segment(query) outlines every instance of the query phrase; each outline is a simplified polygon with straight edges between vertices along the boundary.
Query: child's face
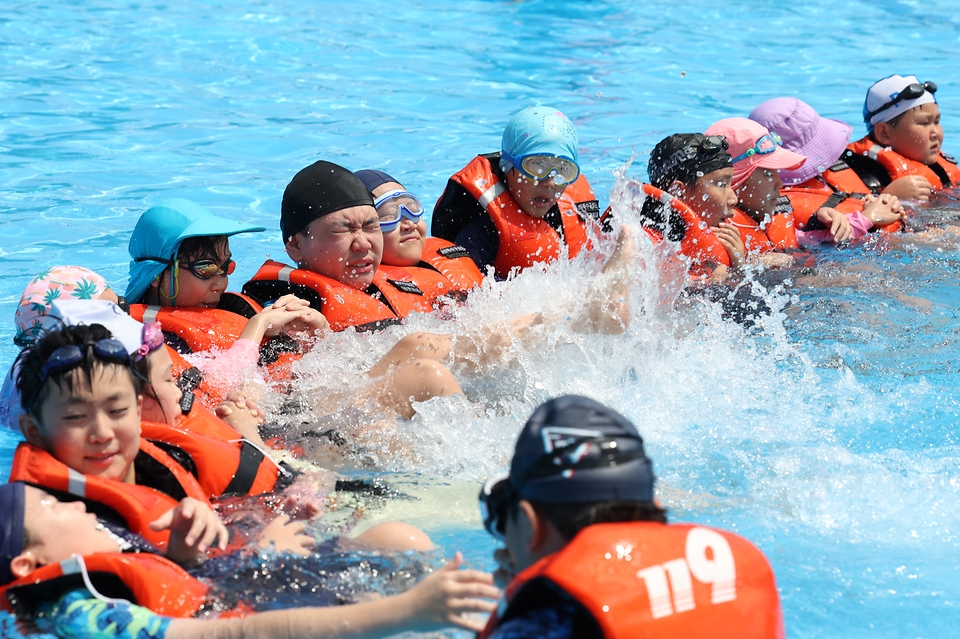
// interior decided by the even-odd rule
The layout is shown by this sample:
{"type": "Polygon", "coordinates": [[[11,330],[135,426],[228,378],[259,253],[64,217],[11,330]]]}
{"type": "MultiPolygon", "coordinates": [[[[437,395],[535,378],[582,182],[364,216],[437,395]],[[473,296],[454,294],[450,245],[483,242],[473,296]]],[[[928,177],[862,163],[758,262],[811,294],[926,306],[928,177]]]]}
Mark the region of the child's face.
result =
{"type": "MultiPolygon", "coordinates": [[[[227,240],[219,244],[215,255],[179,255],[180,262],[175,286],[176,296],[172,301],[161,296],[162,303],[184,308],[216,308],[220,300],[222,294],[228,286],[228,276],[217,274],[204,280],[194,272],[192,265],[200,261],[211,261],[218,266],[225,267],[232,257],[227,240]]],[[[166,269],[160,281],[160,290],[167,296],[170,292],[170,278],[172,274],[172,269],[166,269]]]]}
{"type": "Polygon", "coordinates": [[[516,202],[525,214],[535,218],[542,219],[557,202],[562,195],[567,185],[557,186],[551,178],[546,180],[534,181],[527,178],[514,168],[507,173],[507,187],[516,202]]]}
{"type": "Polygon", "coordinates": [[[28,441],[43,448],[64,464],[80,473],[134,484],[134,460],[140,447],[140,401],[128,372],[118,365],[100,364],[93,368],[89,382],[79,368],[73,371],[72,389],[49,382],[49,394],[38,410],[39,417],[29,419],[24,424],[24,434],[28,441]]]}
{"type": "Polygon", "coordinates": [[[182,397],[182,391],[177,385],[172,372],[173,364],[166,347],[162,347],[147,355],[149,367],[149,381],[154,397],[148,389],[143,395],[142,414],[142,420],[175,425],[176,420],[182,413],[179,403],[182,397]]]}
{"type": "MultiPolygon", "coordinates": [[[[878,135],[878,141],[890,147],[898,153],[910,159],[927,164],[936,163],[943,140],[943,133],[938,105],[933,102],[912,108],[904,113],[896,126],[888,125],[882,128],[884,136],[878,135]]],[[[879,123],[876,128],[881,129],[879,123]]]]}
{"type": "Polygon", "coordinates": [[[682,200],[711,227],[715,227],[732,216],[732,208],[738,203],[738,198],[731,185],[733,177],[733,167],[710,172],[697,179],[693,189],[688,191],[683,194],[682,200]]]}
{"type": "MultiPolygon", "coordinates": [[[[421,260],[426,241],[427,233],[426,222],[422,217],[417,223],[403,216],[398,227],[392,231],[383,233],[383,248],[382,263],[394,266],[412,266],[418,264],[421,260]]],[[[404,190],[403,186],[394,182],[388,182],[374,189],[371,193],[374,199],[391,192],[404,190]]]]}
{"type": "Polygon", "coordinates": [[[302,268],[331,278],[353,288],[362,290],[371,284],[383,254],[383,238],[376,209],[372,206],[361,205],[333,212],[311,222],[302,233],[295,234],[286,244],[287,254],[302,268]]]}
{"type": "Polygon", "coordinates": [[[740,208],[755,218],[761,218],[765,215],[773,215],[783,185],[776,170],[757,168],[737,190],[736,194],[739,199],[740,208]]]}
{"type": "Polygon", "coordinates": [[[83,502],[61,502],[40,489],[25,485],[24,524],[32,544],[23,551],[31,554],[37,565],[44,565],[58,562],[68,558],[73,554],[87,555],[99,552],[118,552],[117,543],[107,534],[97,528],[98,523],[95,514],[87,513],[83,502]]]}

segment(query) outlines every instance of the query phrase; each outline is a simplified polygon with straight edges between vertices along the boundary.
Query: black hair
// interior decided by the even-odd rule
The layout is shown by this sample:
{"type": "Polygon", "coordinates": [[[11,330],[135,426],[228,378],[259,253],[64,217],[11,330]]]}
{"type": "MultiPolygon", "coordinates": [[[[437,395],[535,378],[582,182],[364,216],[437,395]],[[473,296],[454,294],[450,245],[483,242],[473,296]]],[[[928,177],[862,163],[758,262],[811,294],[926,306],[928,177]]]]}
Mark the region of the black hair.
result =
{"type": "MultiPolygon", "coordinates": [[[[577,504],[552,504],[536,501],[530,501],[535,511],[550,523],[568,543],[583,529],[593,524],[630,522],[635,521],[648,521],[667,524],[667,511],[653,502],[613,501],[577,504]]],[[[513,500],[508,507],[508,517],[515,518],[519,510],[519,500],[513,500]]]]}
{"type": "Polygon", "coordinates": [[[109,330],[100,324],[65,326],[59,329],[45,332],[29,350],[25,350],[18,358],[20,368],[17,379],[16,386],[21,395],[21,405],[27,413],[39,417],[39,408],[47,398],[52,384],[56,384],[61,391],[65,388],[71,393],[76,379],[74,372],[79,369],[90,385],[95,366],[113,366],[126,372],[133,385],[136,394],[140,394],[142,387],[142,379],[132,367],[113,362],[105,362],[88,353],[77,367],[65,371],[52,373],[41,383],[42,368],[57,349],[67,346],[87,347],[95,341],[114,338],[109,330]]]}
{"type": "Polygon", "coordinates": [[[228,237],[225,235],[213,235],[209,236],[202,236],[192,237],[184,239],[180,246],[178,253],[178,257],[182,263],[189,260],[208,259],[218,260],[228,246],[228,237]]]}

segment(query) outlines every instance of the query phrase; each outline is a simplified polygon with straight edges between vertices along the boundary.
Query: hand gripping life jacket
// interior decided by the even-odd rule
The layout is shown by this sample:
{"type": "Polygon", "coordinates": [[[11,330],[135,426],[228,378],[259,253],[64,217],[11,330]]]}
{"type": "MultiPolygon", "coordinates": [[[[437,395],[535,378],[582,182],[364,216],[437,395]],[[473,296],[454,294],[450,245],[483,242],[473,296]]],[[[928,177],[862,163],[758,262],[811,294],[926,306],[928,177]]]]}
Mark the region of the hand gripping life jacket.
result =
{"type": "Polygon", "coordinates": [[[585,206],[599,213],[595,195],[583,174],[573,183],[566,188],[557,203],[561,215],[563,227],[563,237],[547,222],[523,213],[504,184],[497,177],[487,156],[476,157],[463,169],[449,179],[459,184],[477,200],[493,221],[499,235],[499,246],[494,265],[498,277],[506,278],[513,269],[524,269],[537,263],[554,261],[559,257],[562,245],[567,244],[569,257],[575,257],[587,244],[586,223],[579,210],[585,206]]]}
{"type": "Polygon", "coordinates": [[[775,250],[773,245],[758,223],[740,209],[734,208],[733,214],[727,221],[735,226],[740,233],[745,249],[748,254],[766,253],[775,250]]]}
{"type": "MultiPolygon", "coordinates": [[[[245,295],[234,293],[223,293],[222,305],[228,308],[170,307],[150,306],[138,304],[130,305],[130,316],[141,322],[160,322],[164,333],[175,335],[178,344],[185,344],[189,352],[200,353],[216,348],[228,349],[238,340],[250,319],[264,308],[245,295]]],[[[298,342],[285,335],[280,335],[273,337],[266,337],[261,341],[259,364],[272,367],[278,370],[291,361],[302,356],[298,342]]]]}
{"type": "Polygon", "coordinates": [[[279,467],[257,447],[245,440],[224,422],[201,406],[179,420],[176,427],[152,422],[141,422],[141,437],[162,448],[173,447],[186,454],[196,470],[196,478],[208,498],[263,494],[275,489],[280,471],[279,467]]]}
{"type": "MultiPolygon", "coordinates": [[[[659,201],[665,206],[669,206],[685,223],[685,234],[680,244],[680,253],[691,258],[690,274],[696,277],[709,274],[713,266],[720,264],[730,267],[731,261],[729,255],[722,243],[703,219],[677,198],[650,184],[641,184],[640,188],[646,196],[659,201]]],[[[654,238],[663,238],[659,233],[654,238]]]]}
{"type": "Polygon", "coordinates": [[[607,639],[663,638],[680,639],[784,639],[785,631],[773,572],[761,551],[740,536],[706,527],[684,524],[670,525],[648,522],[596,524],[583,529],[564,549],[543,559],[519,574],[507,588],[504,600],[479,637],[488,638],[499,624],[544,605],[560,589],[582,606],[596,623],[595,636],[607,639]]]}
{"type": "Polygon", "coordinates": [[[261,267],[251,280],[244,285],[244,292],[258,300],[270,300],[286,293],[292,293],[308,301],[325,316],[333,331],[341,331],[352,326],[359,331],[377,330],[399,322],[417,307],[425,296],[412,281],[392,279],[379,270],[375,273],[372,285],[364,290],[357,290],[329,277],[304,269],[297,269],[268,259],[261,267]]]}
{"type": "MultiPolygon", "coordinates": [[[[844,214],[862,213],[864,208],[863,193],[858,191],[853,193],[833,190],[823,178],[815,177],[810,180],[794,186],[786,187],[781,191],[782,195],[788,197],[794,210],[794,218],[799,229],[806,230],[812,217],[822,208],[832,208],[844,214]]],[[[903,226],[899,220],[876,229],[883,232],[896,232],[902,230],[903,226]]]]}
{"type": "Polygon", "coordinates": [[[206,600],[208,587],[171,561],[149,552],[133,553],[100,553],[79,558],[73,557],[60,562],[39,567],[28,575],[0,588],[0,598],[3,608],[23,619],[32,619],[34,611],[43,603],[54,601],[70,591],[86,587],[82,573],[86,572],[91,584],[100,595],[116,599],[123,599],[167,617],[191,617],[197,613],[206,600]]]}
{"type": "MultiPolygon", "coordinates": [[[[88,510],[103,518],[118,522],[160,548],[165,548],[169,538],[169,531],[156,532],[149,528],[149,524],[177,505],[179,500],[150,487],[82,474],[68,467],[44,450],[23,441],[18,446],[15,453],[9,481],[22,481],[49,491],[55,495],[72,496],[85,502],[88,510]]],[[[155,461],[178,482],[185,495],[207,503],[207,494],[194,477],[166,453],[155,445],[141,438],[140,451],[155,461]]]]}
{"type": "MultiPolygon", "coordinates": [[[[904,176],[917,175],[926,178],[932,187],[937,190],[953,187],[960,183],[960,168],[954,158],[941,152],[936,162],[930,165],[907,158],[891,149],[881,146],[868,136],[848,145],[843,158],[860,176],[867,184],[868,174],[864,168],[866,158],[879,165],[888,176],[891,182],[904,176]]],[[[879,184],[874,184],[873,189],[876,193],[881,190],[879,184]]]]}

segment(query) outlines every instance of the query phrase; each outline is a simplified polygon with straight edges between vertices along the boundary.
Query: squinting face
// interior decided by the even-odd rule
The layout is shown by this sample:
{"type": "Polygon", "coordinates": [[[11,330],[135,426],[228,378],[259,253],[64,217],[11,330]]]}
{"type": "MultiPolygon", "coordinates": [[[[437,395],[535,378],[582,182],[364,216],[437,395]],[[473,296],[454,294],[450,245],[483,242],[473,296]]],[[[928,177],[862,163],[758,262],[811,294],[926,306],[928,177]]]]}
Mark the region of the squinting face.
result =
{"type": "Polygon", "coordinates": [[[778,201],[783,184],[776,170],[757,168],[748,179],[735,190],[741,209],[755,219],[761,220],[767,215],[773,214],[778,201]]]}
{"type": "Polygon", "coordinates": [[[931,164],[937,161],[943,140],[943,131],[940,121],[940,113],[937,103],[928,103],[911,109],[905,112],[895,127],[891,126],[886,127],[886,136],[882,142],[891,147],[898,153],[910,159],[927,164],[931,164]]]}
{"type": "Polygon", "coordinates": [[[381,262],[383,250],[383,239],[376,210],[373,206],[362,205],[334,212],[317,219],[310,223],[302,233],[296,233],[286,244],[287,253],[300,267],[334,279],[348,286],[362,290],[371,284],[376,271],[381,262]]]}
{"type": "MultiPolygon", "coordinates": [[[[383,246],[382,263],[394,266],[412,266],[418,264],[421,260],[426,241],[427,234],[426,221],[421,217],[417,223],[402,216],[398,227],[392,231],[383,234],[383,246]]],[[[394,191],[404,190],[404,186],[394,182],[388,182],[376,188],[372,193],[374,199],[394,191]]]]}
{"type": "Polygon", "coordinates": [[[28,440],[44,448],[65,465],[83,474],[134,483],[134,460],[140,447],[140,401],[128,372],[119,366],[108,364],[99,364],[93,368],[89,382],[78,368],[73,371],[72,390],[49,382],[49,394],[40,407],[37,427],[24,432],[28,440]]]}
{"type": "Polygon", "coordinates": [[[182,391],[177,385],[172,372],[173,363],[165,345],[148,355],[150,389],[144,389],[141,420],[175,425],[177,419],[182,413],[179,403],[182,397],[182,391]],[[150,396],[152,390],[154,397],[150,396]]]}
{"type": "Polygon", "coordinates": [[[118,545],[109,535],[97,528],[98,523],[95,514],[87,513],[83,502],[61,502],[40,489],[30,486],[25,486],[24,522],[31,545],[23,551],[31,553],[39,565],[52,564],[68,558],[74,554],[87,555],[100,552],[118,552],[118,545]]]}
{"type": "Polygon", "coordinates": [[[527,178],[514,168],[507,173],[507,187],[516,202],[524,213],[535,218],[542,219],[557,202],[562,195],[567,185],[557,186],[552,178],[540,181],[534,181],[527,178]]]}
{"type": "Polygon", "coordinates": [[[733,214],[732,208],[738,203],[738,198],[731,185],[733,174],[733,167],[710,172],[697,179],[693,188],[683,192],[681,199],[711,227],[716,227],[722,222],[730,218],[733,214]]]}

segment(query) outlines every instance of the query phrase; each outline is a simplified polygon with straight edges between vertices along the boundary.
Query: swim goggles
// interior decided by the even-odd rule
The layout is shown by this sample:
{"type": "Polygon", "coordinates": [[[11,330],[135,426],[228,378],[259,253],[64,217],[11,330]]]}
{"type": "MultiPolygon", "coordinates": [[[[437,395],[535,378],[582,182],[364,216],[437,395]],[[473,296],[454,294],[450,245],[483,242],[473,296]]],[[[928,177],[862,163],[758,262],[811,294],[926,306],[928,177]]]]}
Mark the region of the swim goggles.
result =
{"type": "Polygon", "coordinates": [[[225,277],[233,273],[236,268],[236,263],[232,259],[228,259],[222,264],[218,265],[215,261],[207,259],[203,259],[183,264],[183,268],[191,272],[193,275],[202,280],[208,280],[215,276],[220,276],[225,277]]]}
{"type": "Polygon", "coordinates": [[[89,352],[99,360],[116,364],[129,365],[131,361],[128,352],[121,342],[114,339],[102,339],[97,341],[86,343],[81,346],[75,345],[64,346],[57,349],[52,353],[44,364],[28,405],[31,411],[46,381],[51,375],[64,373],[77,367],[84,362],[89,352]]]}
{"type": "Polygon", "coordinates": [[[502,157],[507,160],[524,176],[530,180],[537,182],[553,178],[555,185],[565,185],[574,182],[580,174],[579,166],[571,159],[558,156],[542,154],[524,156],[517,158],[502,150],[502,157]]]}
{"type": "Polygon", "coordinates": [[[887,109],[903,101],[920,98],[926,91],[934,95],[937,91],[937,85],[931,81],[927,81],[923,83],[912,83],[893,96],[891,96],[892,99],[878,108],[864,115],[864,122],[869,123],[874,116],[887,109]]]}
{"type": "Polygon", "coordinates": [[[525,471],[520,479],[513,479],[507,474],[497,476],[486,482],[479,496],[481,518],[487,531],[497,539],[503,541],[505,534],[505,526],[509,506],[520,497],[520,487],[530,481],[558,475],[571,476],[574,471],[602,468],[614,468],[633,460],[646,458],[642,440],[632,437],[587,436],[579,437],[541,457],[525,471]]]}
{"type": "Polygon", "coordinates": [[[141,345],[138,349],[132,356],[132,361],[136,362],[163,346],[165,342],[163,333],[159,322],[144,323],[141,335],[141,345]]]}
{"type": "Polygon", "coordinates": [[[415,223],[419,222],[423,215],[424,209],[418,197],[413,193],[406,191],[392,191],[377,198],[374,203],[378,213],[381,232],[386,233],[391,232],[397,228],[402,218],[406,218],[415,223]]]}
{"type": "Polygon", "coordinates": [[[742,154],[732,159],[734,164],[755,155],[767,155],[775,152],[778,147],[782,145],[782,139],[777,133],[770,133],[759,138],[753,147],[748,149],[742,154]]]}

